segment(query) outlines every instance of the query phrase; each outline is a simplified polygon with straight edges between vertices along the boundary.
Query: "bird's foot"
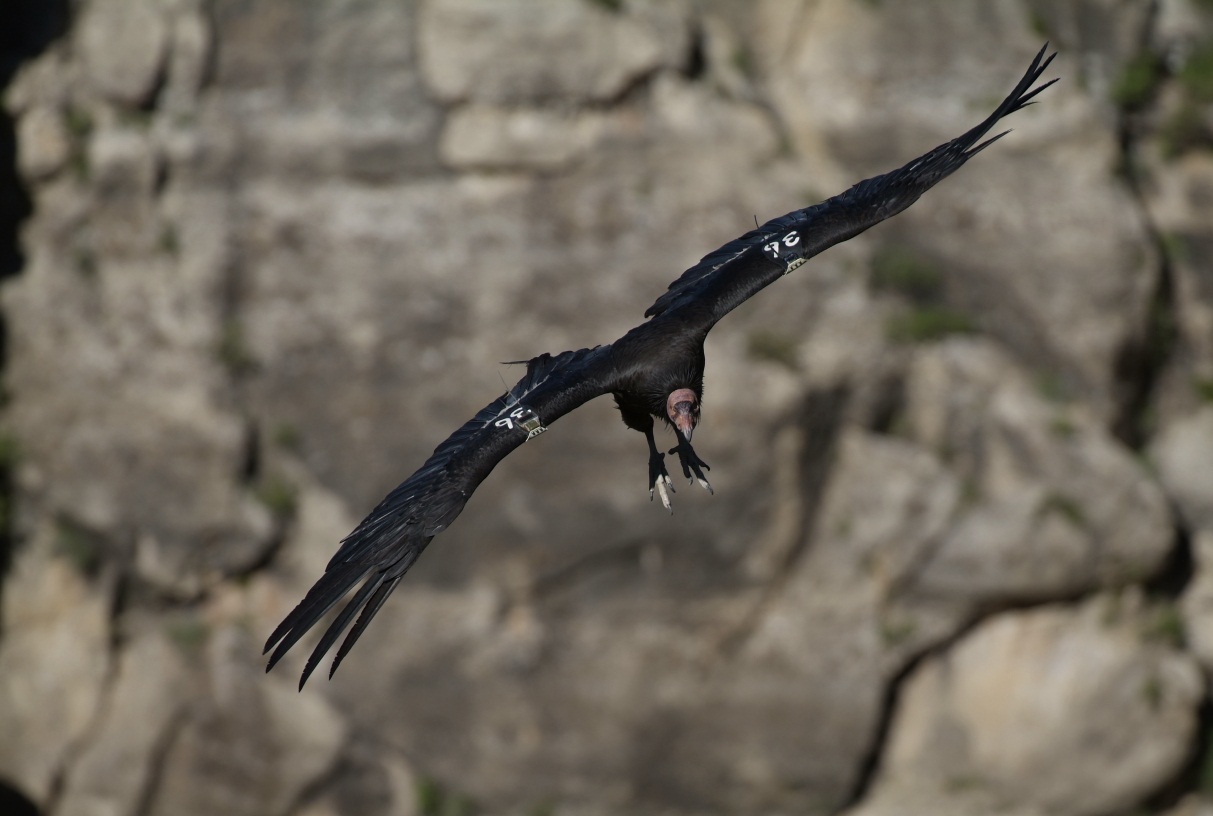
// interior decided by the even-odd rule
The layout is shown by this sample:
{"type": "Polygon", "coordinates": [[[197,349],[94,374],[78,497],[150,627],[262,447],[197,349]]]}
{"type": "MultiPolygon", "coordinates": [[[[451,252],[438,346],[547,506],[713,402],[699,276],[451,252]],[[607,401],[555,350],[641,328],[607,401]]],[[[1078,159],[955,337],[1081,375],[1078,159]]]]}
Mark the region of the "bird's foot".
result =
{"type": "Polygon", "coordinates": [[[711,494],[714,494],[714,490],[704,475],[703,470],[710,470],[710,466],[697,455],[688,441],[680,438],[678,446],[670,450],[670,454],[678,453],[683,474],[688,480],[688,484],[692,484],[696,481],[711,494]]]}
{"type": "Polygon", "coordinates": [[[661,502],[672,514],[674,510],[670,503],[670,493],[674,492],[674,484],[666,467],[665,457],[656,451],[649,453],[649,502],[653,501],[653,491],[657,490],[657,495],[661,496],[661,502]]]}
{"type": "Polygon", "coordinates": [[[673,483],[664,464],[664,458],[660,453],[653,451],[650,456],[649,469],[650,500],[652,501],[655,489],[660,496],[663,506],[672,514],[672,507],[669,494],[674,492],[673,483]]]}

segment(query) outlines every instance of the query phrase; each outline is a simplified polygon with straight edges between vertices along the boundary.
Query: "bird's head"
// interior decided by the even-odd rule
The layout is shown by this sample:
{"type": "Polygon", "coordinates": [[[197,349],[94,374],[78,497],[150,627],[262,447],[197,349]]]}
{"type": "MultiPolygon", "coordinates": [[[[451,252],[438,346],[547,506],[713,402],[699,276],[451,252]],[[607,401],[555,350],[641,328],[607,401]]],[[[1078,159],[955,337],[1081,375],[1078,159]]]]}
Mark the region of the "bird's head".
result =
{"type": "Polygon", "coordinates": [[[668,417],[671,422],[689,443],[693,432],[699,420],[700,412],[699,398],[691,388],[680,388],[669,394],[666,407],[668,417]]]}

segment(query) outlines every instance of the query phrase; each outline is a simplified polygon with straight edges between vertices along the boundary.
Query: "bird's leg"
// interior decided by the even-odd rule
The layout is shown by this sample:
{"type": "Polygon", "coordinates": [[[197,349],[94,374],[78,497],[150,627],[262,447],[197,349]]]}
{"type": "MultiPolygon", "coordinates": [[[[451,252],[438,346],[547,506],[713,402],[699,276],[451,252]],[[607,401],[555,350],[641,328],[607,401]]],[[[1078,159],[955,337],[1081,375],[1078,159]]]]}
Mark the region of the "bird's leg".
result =
{"type": "Polygon", "coordinates": [[[654,488],[659,493],[663,506],[672,513],[672,508],[669,493],[674,492],[673,483],[664,464],[664,456],[657,448],[652,429],[651,425],[644,430],[649,448],[649,483],[650,501],[654,494],[654,488]]]}
{"type": "Polygon", "coordinates": [[[682,432],[676,430],[676,435],[678,439],[678,445],[669,451],[670,455],[677,452],[684,475],[688,480],[688,484],[692,484],[697,480],[710,494],[714,494],[714,490],[704,475],[702,470],[710,470],[710,466],[695,453],[689,441],[682,432]]]}

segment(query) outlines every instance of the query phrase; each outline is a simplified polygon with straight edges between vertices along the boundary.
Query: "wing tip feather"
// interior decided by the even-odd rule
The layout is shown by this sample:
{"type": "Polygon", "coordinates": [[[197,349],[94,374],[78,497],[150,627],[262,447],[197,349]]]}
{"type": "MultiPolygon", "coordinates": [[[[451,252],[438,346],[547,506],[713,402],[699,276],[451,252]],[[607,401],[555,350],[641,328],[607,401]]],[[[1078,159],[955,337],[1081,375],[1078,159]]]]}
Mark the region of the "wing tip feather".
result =
{"type": "Polygon", "coordinates": [[[370,571],[370,566],[347,563],[326,571],[309,590],[303,599],[281,622],[267,640],[262,654],[271,653],[266,666],[266,672],[271,671],[299,640],[370,571]]]}

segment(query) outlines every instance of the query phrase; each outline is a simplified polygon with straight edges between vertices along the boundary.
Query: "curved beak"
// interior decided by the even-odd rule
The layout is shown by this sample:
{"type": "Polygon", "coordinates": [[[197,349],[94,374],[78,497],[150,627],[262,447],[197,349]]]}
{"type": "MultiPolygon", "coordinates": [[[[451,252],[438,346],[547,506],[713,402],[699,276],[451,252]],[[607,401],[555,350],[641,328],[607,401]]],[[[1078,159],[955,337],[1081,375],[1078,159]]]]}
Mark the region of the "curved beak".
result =
{"type": "Polygon", "coordinates": [[[675,426],[689,444],[695,425],[695,421],[693,413],[693,403],[686,401],[675,403],[672,419],[675,426]]]}

